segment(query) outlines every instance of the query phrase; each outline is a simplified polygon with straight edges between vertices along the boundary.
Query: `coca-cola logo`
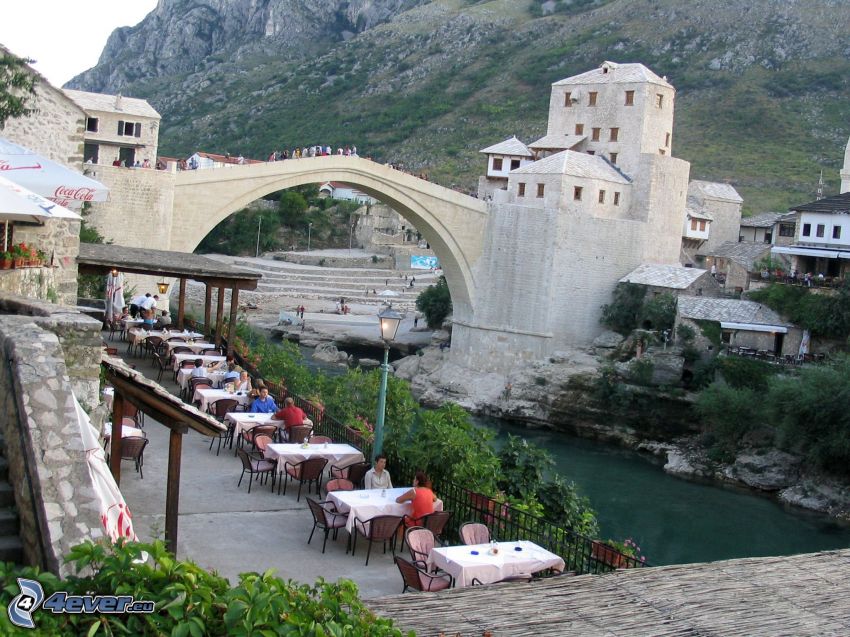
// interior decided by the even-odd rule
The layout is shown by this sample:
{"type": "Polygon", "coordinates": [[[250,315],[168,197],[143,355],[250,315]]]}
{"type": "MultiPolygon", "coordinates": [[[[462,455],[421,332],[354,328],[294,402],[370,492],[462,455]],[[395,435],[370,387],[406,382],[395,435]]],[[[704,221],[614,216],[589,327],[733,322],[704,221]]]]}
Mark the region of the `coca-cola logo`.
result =
{"type": "Polygon", "coordinates": [[[89,201],[93,200],[95,192],[93,188],[82,187],[76,188],[60,186],[55,189],[54,197],[68,200],[89,201]]]}
{"type": "Polygon", "coordinates": [[[23,170],[38,170],[43,167],[38,163],[31,166],[14,166],[6,160],[0,160],[0,171],[23,170]]]}

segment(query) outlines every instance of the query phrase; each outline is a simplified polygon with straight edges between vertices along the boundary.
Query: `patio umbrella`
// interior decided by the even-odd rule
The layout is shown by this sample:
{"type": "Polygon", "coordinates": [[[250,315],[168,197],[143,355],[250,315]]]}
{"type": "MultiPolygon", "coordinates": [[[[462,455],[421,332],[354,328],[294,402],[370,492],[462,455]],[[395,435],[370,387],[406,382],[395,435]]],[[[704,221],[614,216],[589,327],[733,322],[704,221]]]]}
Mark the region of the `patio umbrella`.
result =
{"type": "Polygon", "coordinates": [[[397,297],[401,294],[397,292],[392,290],[386,289],[378,293],[378,296],[387,297],[397,297]]]}
{"type": "Polygon", "coordinates": [[[114,275],[111,271],[107,276],[106,289],[106,296],[105,317],[107,321],[111,321],[113,316],[120,313],[124,305],[124,295],[123,291],[124,279],[122,272],[116,272],[114,275]]]}
{"type": "Polygon", "coordinates": [[[0,136],[0,173],[8,179],[54,202],[71,209],[79,210],[85,201],[107,201],[108,188],[100,183],[57,163],[43,157],[26,148],[13,143],[0,136]]]}
{"type": "Polygon", "coordinates": [[[809,352],[810,342],[810,331],[804,328],[798,354],[799,358],[801,358],[809,352]]]}
{"type": "Polygon", "coordinates": [[[74,396],[76,412],[82,440],[94,489],[98,496],[101,519],[105,534],[114,542],[121,537],[131,541],[137,541],[137,537],[134,531],[130,511],[106,463],[104,451],[100,443],[96,432],[88,416],[74,396]]]}
{"type": "Polygon", "coordinates": [[[0,175],[0,222],[4,222],[4,231],[3,252],[9,248],[6,244],[8,234],[5,230],[5,225],[10,221],[24,221],[41,223],[48,219],[62,218],[81,219],[80,215],[40,196],[0,175]]]}

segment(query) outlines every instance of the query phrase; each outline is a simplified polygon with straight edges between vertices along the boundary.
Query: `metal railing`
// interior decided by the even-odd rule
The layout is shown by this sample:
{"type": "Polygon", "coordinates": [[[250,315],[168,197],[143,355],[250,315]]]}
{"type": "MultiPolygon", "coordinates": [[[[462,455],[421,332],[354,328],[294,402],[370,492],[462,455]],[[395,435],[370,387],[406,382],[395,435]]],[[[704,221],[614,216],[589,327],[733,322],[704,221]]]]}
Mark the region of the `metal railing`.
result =
{"type": "MultiPolygon", "coordinates": [[[[445,510],[453,513],[444,533],[446,537],[459,541],[459,527],[466,522],[481,522],[487,526],[496,540],[528,540],[565,559],[566,570],[581,574],[609,572],[618,568],[637,568],[647,566],[646,562],[621,552],[616,548],[597,541],[558,525],[542,517],[520,510],[513,506],[473,491],[447,480],[441,480],[438,489],[445,510]]],[[[288,397],[292,397],[296,405],[302,409],[314,423],[314,433],[327,436],[336,441],[344,441],[361,450],[366,458],[371,458],[372,441],[365,438],[360,432],[348,427],[328,414],[323,407],[295,394],[290,394],[285,386],[278,383],[266,382],[270,393],[280,405],[288,397]]],[[[399,458],[389,458],[396,484],[412,484],[415,469],[405,466],[399,458]]],[[[259,376],[259,370],[234,351],[235,360],[254,377],[259,376]]],[[[201,331],[202,324],[193,322],[197,331],[201,331]]]]}

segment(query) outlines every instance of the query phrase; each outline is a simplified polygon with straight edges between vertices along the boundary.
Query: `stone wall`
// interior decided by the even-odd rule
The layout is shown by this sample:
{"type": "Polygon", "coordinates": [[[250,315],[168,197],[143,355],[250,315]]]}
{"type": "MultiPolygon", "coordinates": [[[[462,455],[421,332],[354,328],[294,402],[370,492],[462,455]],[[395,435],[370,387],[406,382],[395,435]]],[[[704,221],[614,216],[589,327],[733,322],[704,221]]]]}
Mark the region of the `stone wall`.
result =
{"type": "Polygon", "coordinates": [[[49,300],[56,288],[54,269],[45,267],[27,268],[0,270],[0,293],[20,295],[32,299],[49,300]]]}
{"type": "Polygon", "coordinates": [[[5,439],[10,481],[14,487],[16,504],[21,523],[20,533],[26,560],[61,575],[69,574],[69,568],[61,561],[71,547],[85,540],[102,537],[99,504],[89,472],[77,419],[73,395],[90,408],[97,402],[99,384],[100,324],[67,308],[33,302],[19,297],[2,297],[0,301],[0,349],[4,359],[0,369],[0,429],[5,439]]]}
{"type": "Polygon", "coordinates": [[[37,290],[29,283],[32,277],[24,275],[21,280],[26,286],[17,290],[4,287],[2,289],[25,296],[44,300],[52,296],[51,289],[55,292],[60,303],[75,306],[78,287],[77,257],[79,253],[79,243],[80,221],[68,219],[51,219],[43,225],[14,225],[14,239],[16,243],[23,242],[45,252],[51,267],[37,269],[43,271],[41,285],[37,286],[38,294],[31,294],[37,290]]]}

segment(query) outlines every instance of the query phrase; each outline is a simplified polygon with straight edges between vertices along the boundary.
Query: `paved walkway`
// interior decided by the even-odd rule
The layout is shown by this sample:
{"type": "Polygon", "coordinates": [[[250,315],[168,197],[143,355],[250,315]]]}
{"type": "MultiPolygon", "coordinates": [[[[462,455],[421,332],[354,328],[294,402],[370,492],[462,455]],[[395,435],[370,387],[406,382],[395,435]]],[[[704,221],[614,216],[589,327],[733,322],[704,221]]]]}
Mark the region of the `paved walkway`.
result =
{"type": "MultiPolygon", "coordinates": [[[[353,579],[365,598],[397,593],[402,590],[402,580],[389,552],[382,556],[379,545],[375,547],[368,567],[364,567],[366,543],[360,540],[356,557],[345,554],[347,533],[341,529],[337,542],[329,539],[326,554],[321,554],[322,534],[317,530],[310,545],[306,543],[313,523],[303,492],[300,503],[296,501],[297,484],[293,490],[291,482],[286,496],[271,492],[270,485],[254,485],[249,495],[246,475],[241,487],[236,488],[242,465],[232,450],[223,449],[218,457],[209,450],[209,439],[191,430],[184,438],[181,471],[178,543],[178,557],[192,559],[207,569],[215,569],[234,584],[239,573],[274,568],[282,578],[312,583],[320,576],[332,582],[340,578],[353,579]]],[[[123,461],[120,486],[132,513],[137,535],[144,541],[163,537],[169,429],[146,416],[145,429],[150,442],[145,452],[143,480],[136,474],[132,461],[123,461]]],[[[124,357],[145,374],[154,377],[149,361],[124,357]]],[[[177,394],[177,388],[167,370],[162,381],[163,386],[177,394]]],[[[119,344],[119,352],[124,355],[125,346],[119,344]]]]}

